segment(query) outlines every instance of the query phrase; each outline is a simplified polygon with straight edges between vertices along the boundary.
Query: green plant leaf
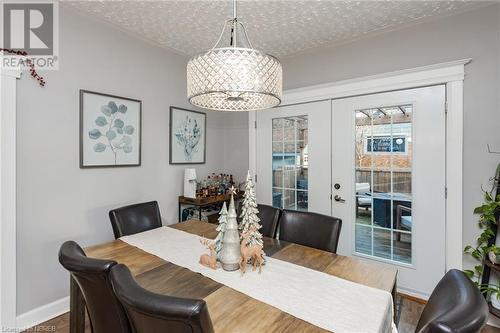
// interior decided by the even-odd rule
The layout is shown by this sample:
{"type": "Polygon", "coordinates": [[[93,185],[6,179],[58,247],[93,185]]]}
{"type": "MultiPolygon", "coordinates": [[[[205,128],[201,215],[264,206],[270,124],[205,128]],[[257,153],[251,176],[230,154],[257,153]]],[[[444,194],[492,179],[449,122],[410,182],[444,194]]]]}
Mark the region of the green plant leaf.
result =
{"type": "Polygon", "coordinates": [[[90,139],[97,139],[101,137],[102,136],[102,132],[101,134],[100,130],[96,129],[91,129],[93,130],[89,131],[89,135],[90,139]]]}
{"type": "Polygon", "coordinates": [[[484,209],[484,205],[478,207],[476,207],[473,212],[475,214],[479,214],[483,213],[484,209]]]}
{"type": "Polygon", "coordinates": [[[493,201],[491,194],[489,192],[485,191],[484,194],[485,192],[485,199],[488,203],[489,202],[493,201]]]}
{"type": "Polygon", "coordinates": [[[101,116],[97,117],[95,121],[96,125],[101,126],[101,127],[106,125],[108,124],[107,120],[104,116],[101,116]]]}
{"type": "Polygon", "coordinates": [[[498,246],[494,245],[493,244],[490,248],[490,252],[492,252],[496,255],[499,255],[500,253],[500,248],[498,246]]]}
{"type": "Polygon", "coordinates": [[[474,275],[474,271],[470,270],[464,270],[463,272],[470,278],[472,279],[474,275]]]}
{"type": "Polygon", "coordinates": [[[114,132],[116,131],[110,130],[106,132],[106,136],[110,141],[114,139],[115,137],[116,139],[117,134],[114,132]]]}
{"type": "Polygon", "coordinates": [[[472,248],[472,246],[468,245],[464,248],[463,252],[464,250],[464,253],[469,253],[469,252],[472,248]]]}
{"type": "Polygon", "coordinates": [[[126,153],[131,153],[133,149],[131,145],[127,145],[123,147],[123,151],[126,153]]]}
{"type": "Polygon", "coordinates": [[[127,107],[126,105],[121,104],[118,109],[119,112],[123,114],[125,114],[126,113],[128,108],[127,107]]]}
{"type": "Polygon", "coordinates": [[[480,251],[476,249],[477,250],[472,251],[471,255],[476,259],[480,260],[482,259],[482,255],[480,251]]]}
{"type": "Polygon", "coordinates": [[[101,152],[105,151],[106,147],[106,145],[102,143],[96,143],[93,148],[95,152],[101,152]]]}
{"type": "Polygon", "coordinates": [[[119,128],[123,128],[124,124],[124,122],[120,119],[115,119],[114,123],[114,127],[119,128]]]}
{"type": "Polygon", "coordinates": [[[133,126],[129,125],[128,125],[124,127],[124,130],[125,134],[131,135],[133,134],[135,129],[134,128],[133,126]]]}
{"type": "Polygon", "coordinates": [[[121,128],[116,128],[116,132],[119,134],[123,134],[123,129],[121,128]]]}
{"type": "Polygon", "coordinates": [[[108,103],[108,107],[109,107],[112,114],[116,113],[118,110],[118,108],[115,102],[111,101],[108,103]]]}
{"type": "Polygon", "coordinates": [[[111,110],[107,105],[103,105],[101,108],[101,112],[107,116],[110,117],[111,115],[111,110]]]}

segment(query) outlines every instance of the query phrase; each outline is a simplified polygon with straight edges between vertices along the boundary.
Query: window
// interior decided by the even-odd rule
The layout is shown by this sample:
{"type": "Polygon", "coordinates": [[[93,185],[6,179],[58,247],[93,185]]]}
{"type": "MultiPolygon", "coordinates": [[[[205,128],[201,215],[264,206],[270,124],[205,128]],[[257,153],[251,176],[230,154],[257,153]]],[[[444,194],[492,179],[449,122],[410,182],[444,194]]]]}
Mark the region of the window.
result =
{"type": "Polygon", "coordinates": [[[355,198],[355,253],[407,264],[412,264],[412,193],[411,189],[412,169],[412,104],[402,106],[378,108],[355,111],[355,131],[356,135],[355,152],[356,193],[355,198]]]}
{"type": "Polygon", "coordinates": [[[402,137],[398,136],[392,137],[390,136],[368,137],[365,138],[365,152],[384,153],[391,153],[389,152],[398,153],[406,153],[406,137],[402,137]]]}
{"type": "Polygon", "coordinates": [[[272,183],[272,188],[273,206],[281,208],[308,211],[308,121],[307,116],[297,116],[295,117],[277,118],[272,120],[272,183]]]}

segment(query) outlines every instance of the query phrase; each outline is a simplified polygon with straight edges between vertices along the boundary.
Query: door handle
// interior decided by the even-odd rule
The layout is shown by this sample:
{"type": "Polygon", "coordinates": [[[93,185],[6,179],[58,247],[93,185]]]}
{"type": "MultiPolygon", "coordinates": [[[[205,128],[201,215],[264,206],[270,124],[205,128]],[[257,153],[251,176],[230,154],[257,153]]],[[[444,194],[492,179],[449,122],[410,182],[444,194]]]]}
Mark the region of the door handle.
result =
{"type": "Polygon", "coordinates": [[[341,203],[345,203],[345,199],[341,198],[339,195],[335,195],[334,198],[334,200],[341,203]]]}

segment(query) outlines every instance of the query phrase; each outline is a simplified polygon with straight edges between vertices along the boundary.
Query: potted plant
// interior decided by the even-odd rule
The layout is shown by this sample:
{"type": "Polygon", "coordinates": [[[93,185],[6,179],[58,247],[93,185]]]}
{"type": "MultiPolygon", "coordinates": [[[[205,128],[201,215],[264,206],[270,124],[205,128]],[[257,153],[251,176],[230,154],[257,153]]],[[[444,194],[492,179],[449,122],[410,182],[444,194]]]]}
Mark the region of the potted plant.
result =
{"type": "Polygon", "coordinates": [[[492,227],[497,227],[497,221],[495,215],[500,209],[500,194],[495,197],[494,193],[497,183],[495,182],[492,191],[484,191],[484,201],[482,205],[474,209],[474,214],[479,214],[479,220],[478,225],[482,231],[477,240],[476,246],[468,245],[464,248],[464,253],[470,255],[480,263],[472,268],[464,271],[485,295],[489,295],[493,307],[500,309],[500,285],[481,284],[481,279],[483,272],[483,264],[486,260],[490,261],[494,264],[500,264],[500,248],[494,244],[489,244],[491,240],[495,235],[492,227]]]}
{"type": "Polygon", "coordinates": [[[480,289],[482,293],[484,293],[488,295],[492,306],[495,308],[500,310],[500,285],[495,285],[489,284],[491,285],[482,285],[480,289]]]}
{"type": "Polygon", "coordinates": [[[493,264],[498,265],[500,264],[500,257],[499,248],[495,246],[494,247],[488,254],[488,258],[493,264]]]}

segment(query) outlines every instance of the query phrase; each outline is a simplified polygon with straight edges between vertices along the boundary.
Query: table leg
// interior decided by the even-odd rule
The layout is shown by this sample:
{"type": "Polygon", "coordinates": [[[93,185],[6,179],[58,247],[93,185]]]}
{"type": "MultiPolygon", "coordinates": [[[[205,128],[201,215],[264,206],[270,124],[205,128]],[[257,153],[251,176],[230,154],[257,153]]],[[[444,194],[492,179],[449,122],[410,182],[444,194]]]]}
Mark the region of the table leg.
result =
{"type": "Polygon", "coordinates": [[[199,210],[199,219],[201,222],[202,218],[202,208],[200,205],[199,210]]]}
{"type": "Polygon", "coordinates": [[[74,279],[70,275],[70,333],[84,333],[85,329],[85,302],[82,294],[79,287],[74,279]]]}
{"type": "Polygon", "coordinates": [[[397,304],[397,280],[396,278],[392,292],[393,304],[394,314],[393,312],[394,317],[394,321],[396,324],[396,325],[398,324],[397,320],[398,316],[398,310],[400,311],[401,305],[399,309],[398,309],[397,304]]]}
{"type": "Polygon", "coordinates": [[[179,223],[182,222],[182,206],[180,202],[179,201],[178,208],[178,221],[179,223]]]}

